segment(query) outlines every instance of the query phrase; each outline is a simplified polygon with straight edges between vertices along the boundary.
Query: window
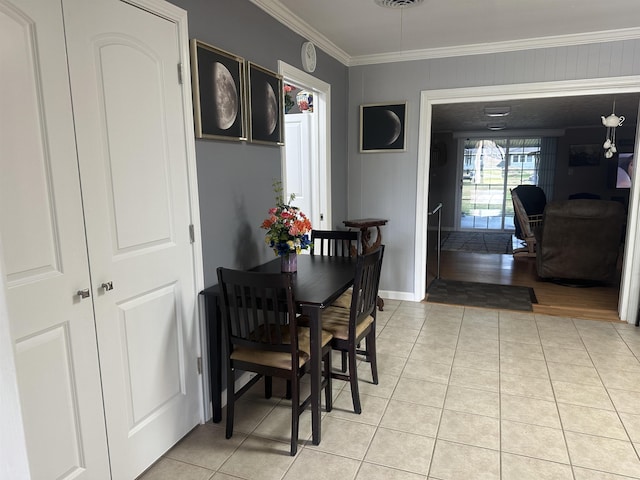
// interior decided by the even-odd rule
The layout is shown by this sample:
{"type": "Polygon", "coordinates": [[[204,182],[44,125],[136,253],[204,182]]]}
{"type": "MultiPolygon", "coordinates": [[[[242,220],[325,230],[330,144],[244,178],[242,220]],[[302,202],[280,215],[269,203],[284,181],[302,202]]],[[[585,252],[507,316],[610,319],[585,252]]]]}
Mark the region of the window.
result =
{"type": "Polygon", "coordinates": [[[521,184],[537,184],[541,142],[541,138],[517,138],[489,139],[478,138],[464,140],[462,164],[462,192],[460,200],[460,229],[484,229],[502,231],[510,231],[514,229],[513,216],[513,208],[509,190],[521,184]]]}

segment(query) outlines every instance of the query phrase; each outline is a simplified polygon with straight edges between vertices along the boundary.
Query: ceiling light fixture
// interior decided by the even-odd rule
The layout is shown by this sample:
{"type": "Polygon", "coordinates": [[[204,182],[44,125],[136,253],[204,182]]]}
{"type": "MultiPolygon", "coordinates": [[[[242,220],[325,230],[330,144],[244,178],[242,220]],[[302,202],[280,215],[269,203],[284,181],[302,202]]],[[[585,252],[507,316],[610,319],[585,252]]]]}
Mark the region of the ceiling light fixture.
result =
{"type": "Polygon", "coordinates": [[[487,124],[487,127],[489,130],[496,131],[502,130],[506,128],[506,123],[502,122],[499,123],[487,124]]]}
{"type": "Polygon", "coordinates": [[[486,107],[484,108],[484,112],[485,116],[492,117],[504,117],[509,115],[511,111],[511,107],[507,106],[503,106],[501,107],[486,107]]]}
{"type": "Polygon", "coordinates": [[[376,4],[382,7],[389,8],[403,8],[416,6],[423,3],[424,0],[374,0],[376,4]]]}

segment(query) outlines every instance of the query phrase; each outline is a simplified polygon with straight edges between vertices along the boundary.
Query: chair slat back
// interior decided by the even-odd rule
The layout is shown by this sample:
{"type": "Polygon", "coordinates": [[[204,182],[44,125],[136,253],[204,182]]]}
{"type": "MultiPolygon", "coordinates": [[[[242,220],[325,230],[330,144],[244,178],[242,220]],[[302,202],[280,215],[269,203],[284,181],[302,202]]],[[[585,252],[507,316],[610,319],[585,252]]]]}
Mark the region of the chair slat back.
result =
{"type": "Polygon", "coordinates": [[[358,252],[358,248],[360,240],[360,231],[332,230],[312,230],[311,237],[312,244],[310,253],[313,255],[328,256],[341,256],[343,257],[356,256],[358,252]]]}
{"type": "Polygon", "coordinates": [[[227,341],[230,353],[236,347],[240,347],[266,351],[289,352],[293,355],[297,355],[298,345],[295,308],[293,296],[293,282],[291,274],[283,273],[274,274],[233,270],[220,267],[217,271],[221,293],[221,305],[224,337],[227,341]]]}
{"type": "Polygon", "coordinates": [[[350,317],[349,333],[352,338],[355,336],[355,331],[356,325],[369,315],[376,316],[376,308],[384,250],[383,244],[379,248],[367,254],[358,256],[354,281],[350,317]]]}
{"type": "Polygon", "coordinates": [[[517,193],[512,189],[511,191],[512,199],[516,216],[521,228],[525,238],[532,237],[535,235],[531,227],[530,220],[528,215],[517,193]]]}

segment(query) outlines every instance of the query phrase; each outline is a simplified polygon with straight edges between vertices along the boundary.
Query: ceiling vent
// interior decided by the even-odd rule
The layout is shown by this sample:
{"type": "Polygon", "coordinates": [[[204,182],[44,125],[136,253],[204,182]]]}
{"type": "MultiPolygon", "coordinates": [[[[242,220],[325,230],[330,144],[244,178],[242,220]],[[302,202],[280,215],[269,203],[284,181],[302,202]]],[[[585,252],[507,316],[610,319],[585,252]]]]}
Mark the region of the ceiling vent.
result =
{"type": "Polygon", "coordinates": [[[387,8],[404,8],[416,6],[423,3],[424,0],[374,0],[377,5],[387,8]]]}

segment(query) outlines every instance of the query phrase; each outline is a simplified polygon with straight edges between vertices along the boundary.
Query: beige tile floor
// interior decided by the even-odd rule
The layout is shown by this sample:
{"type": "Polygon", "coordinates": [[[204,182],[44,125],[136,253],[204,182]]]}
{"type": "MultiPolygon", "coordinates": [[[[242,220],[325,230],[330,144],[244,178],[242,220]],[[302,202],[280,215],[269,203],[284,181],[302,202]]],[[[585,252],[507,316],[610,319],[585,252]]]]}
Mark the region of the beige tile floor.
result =
{"type": "Polygon", "coordinates": [[[311,445],[310,415],[306,412],[301,418],[300,446],[296,457],[289,457],[289,409],[281,391],[270,400],[263,399],[260,384],[238,403],[234,436],[229,440],[224,439],[224,423],[199,425],[143,475],[140,480],[274,480],[278,479],[457,480],[491,479],[514,480],[609,480],[640,479],[640,329],[629,325],[536,315],[527,313],[417,303],[386,301],[384,311],[378,314],[379,385],[371,385],[369,364],[360,363],[362,415],[352,413],[349,387],[343,382],[334,382],[335,409],[323,415],[321,445],[311,445]]]}

